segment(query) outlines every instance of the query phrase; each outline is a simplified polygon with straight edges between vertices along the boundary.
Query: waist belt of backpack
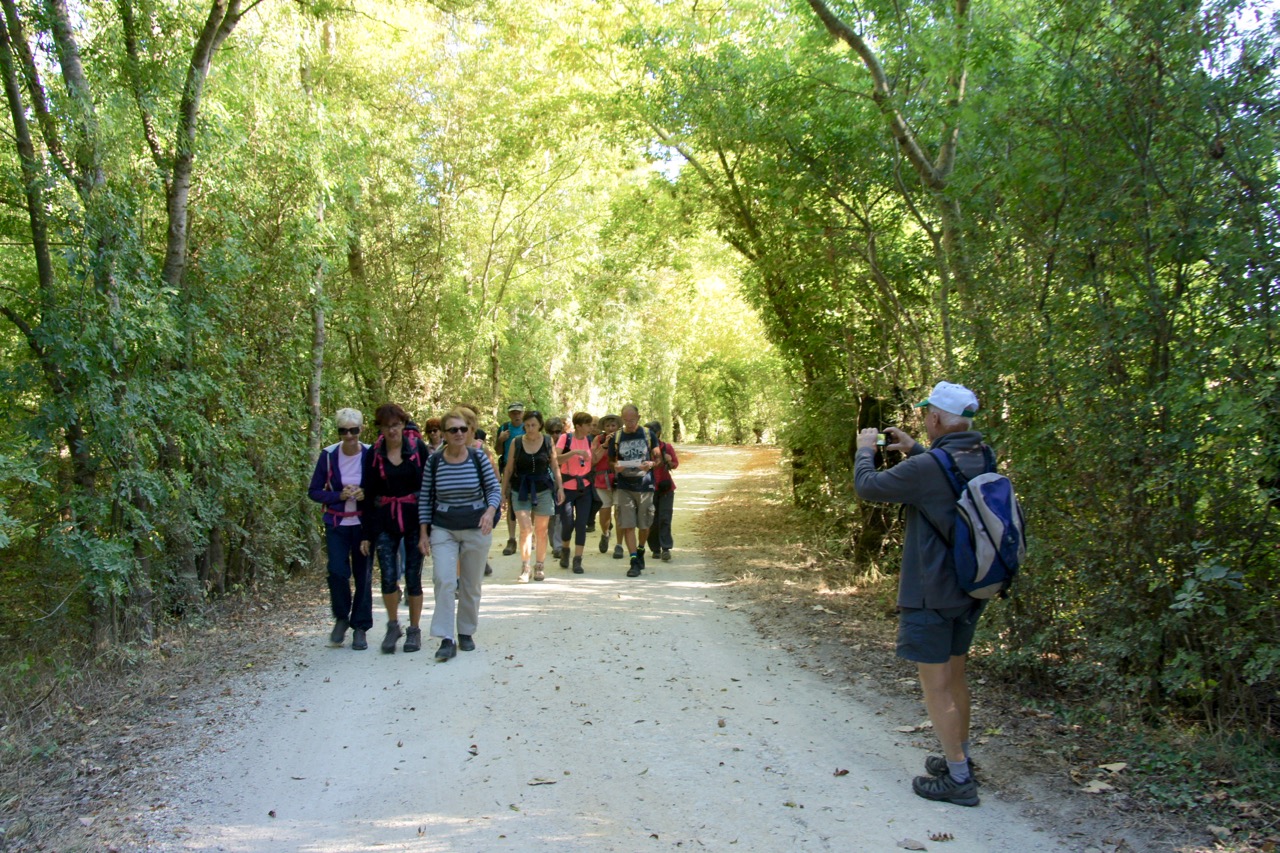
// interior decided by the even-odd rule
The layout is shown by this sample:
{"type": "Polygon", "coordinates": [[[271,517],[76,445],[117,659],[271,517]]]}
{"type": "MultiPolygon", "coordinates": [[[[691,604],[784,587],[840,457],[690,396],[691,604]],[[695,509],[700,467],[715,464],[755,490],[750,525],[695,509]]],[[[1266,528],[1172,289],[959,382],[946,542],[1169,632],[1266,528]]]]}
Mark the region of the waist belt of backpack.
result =
{"type": "Polygon", "coordinates": [[[404,520],[404,506],[417,504],[417,493],[413,493],[397,497],[387,496],[379,496],[377,506],[384,507],[388,506],[392,507],[391,512],[399,530],[403,532],[407,530],[404,520]]]}
{"type": "Polygon", "coordinates": [[[483,509],[488,507],[487,502],[467,502],[463,503],[449,505],[437,504],[436,508],[436,512],[446,513],[456,509],[483,509]]]}

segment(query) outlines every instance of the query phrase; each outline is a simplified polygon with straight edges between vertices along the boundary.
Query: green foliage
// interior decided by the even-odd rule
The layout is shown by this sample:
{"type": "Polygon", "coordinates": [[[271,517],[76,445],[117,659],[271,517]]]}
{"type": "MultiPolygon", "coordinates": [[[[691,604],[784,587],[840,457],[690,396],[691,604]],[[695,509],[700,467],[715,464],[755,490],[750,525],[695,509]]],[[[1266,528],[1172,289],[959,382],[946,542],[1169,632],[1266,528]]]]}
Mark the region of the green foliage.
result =
{"type": "Polygon", "coordinates": [[[1280,383],[1276,352],[1277,109],[1276,22],[1248,4],[1145,2],[1046,4],[836,3],[833,8],[880,60],[882,89],[857,54],[828,36],[809,4],[742,3],[714,12],[673,4],[369,2],[256,5],[216,55],[198,113],[186,273],[166,280],[167,189],[188,60],[208,8],[166,0],[136,2],[138,54],[130,58],[118,2],[82,3],[73,24],[90,92],[76,99],[52,57],[47,13],[25,22],[50,106],[42,123],[27,89],[17,112],[33,124],[34,182],[11,144],[1,152],[0,383],[5,392],[0,533],[6,581],[26,573],[37,587],[17,618],[75,634],[80,647],[153,636],[156,622],[197,612],[204,597],[308,566],[316,513],[300,495],[310,470],[308,386],[318,379],[323,412],[396,400],[421,420],[466,400],[493,426],[507,397],[559,413],[617,410],[625,402],[701,441],[777,440],[788,448],[797,500],[852,530],[847,546],[878,566],[891,559],[899,535],[892,515],[854,505],[847,447],[861,410],[911,430],[916,393],[944,376],[973,386],[984,404],[979,427],[998,448],[1031,516],[1032,560],[1015,601],[992,612],[1002,667],[1030,681],[1096,692],[1143,713],[1170,708],[1217,722],[1260,714],[1280,689],[1275,496],[1280,486],[1280,383]],[[38,275],[27,191],[46,218],[51,268],[38,275]],[[316,317],[324,318],[323,370],[313,376],[316,317]]]}

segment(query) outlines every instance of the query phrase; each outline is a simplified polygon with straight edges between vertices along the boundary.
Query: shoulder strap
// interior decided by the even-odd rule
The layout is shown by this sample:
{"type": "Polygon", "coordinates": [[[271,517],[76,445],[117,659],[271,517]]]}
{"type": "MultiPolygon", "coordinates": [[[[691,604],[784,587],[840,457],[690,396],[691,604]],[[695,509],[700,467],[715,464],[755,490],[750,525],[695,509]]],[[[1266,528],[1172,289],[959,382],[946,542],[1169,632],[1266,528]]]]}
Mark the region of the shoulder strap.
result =
{"type": "Polygon", "coordinates": [[[480,458],[480,451],[473,447],[469,447],[468,452],[475,467],[481,499],[483,500],[486,495],[486,486],[484,481],[483,468],[480,458]]]}
{"type": "Polygon", "coordinates": [[[940,468],[957,497],[963,492],[968,480],[959,469],[954,460],[946,450],[939,448],[932,448],[928,452],[940,468]]]}
{"type": "Polygon", "coordinates": [[[435,511],[436,501],[436,496],[437,478],[442,451],[439,453],[433,453],[428,460],[428,465],[430,469],[431,486],[429,494],[429,505],[431,509],[433,520],[435,511]]]}

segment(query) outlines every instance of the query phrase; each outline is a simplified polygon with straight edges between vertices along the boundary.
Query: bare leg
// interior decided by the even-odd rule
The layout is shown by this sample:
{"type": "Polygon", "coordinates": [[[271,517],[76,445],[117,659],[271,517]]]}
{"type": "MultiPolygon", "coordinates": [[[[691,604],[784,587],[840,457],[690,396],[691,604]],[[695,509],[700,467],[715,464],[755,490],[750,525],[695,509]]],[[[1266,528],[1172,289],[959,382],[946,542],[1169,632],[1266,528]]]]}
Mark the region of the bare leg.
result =
{"type": "Polygon", "coordinates": [[[948,761],[957,763],[965,761],[962,745],[967,735],[969,715],[969,693],[966,681],[963,656],[951,658],[946,664],[917,664],[927,712],[948,761]]]}
{"type": "Polygon", "coordinates": [[[424,596],[419,595],[417,596],[408,596],[410,623],[411,627],[417,628],[419,625],[420,618],[423,607],[424,596]]]}
{"type": "Polygon", "coordinates": [[[519,521],[519,553],[523,564],[529,564],[531,555],[533,535],[533,523],[531,511],[522,510],[516,513],[519,521]]]}
{"type": "Polygon", "coordinates": [[[386,609],[388,622],[394,622],[398,620],[397,612],[400,602],[401,593],[399,591],[389,594],[383,594],[384,604],[386,609]]]}
{"type": "Polygon", "coordinates": [[[543,564],[548,546],[548,528],[551,517],[538,515],[533,518],[535,533],[534,539],[535,545],[535,564],[543,564]]]}
{"type": "Polygon", "coordinates": [[[620,531],[620,537],[625,541],[627,549],[629,553],[635,553],[637,549],[636,528],[622,528],[620,531]]]}

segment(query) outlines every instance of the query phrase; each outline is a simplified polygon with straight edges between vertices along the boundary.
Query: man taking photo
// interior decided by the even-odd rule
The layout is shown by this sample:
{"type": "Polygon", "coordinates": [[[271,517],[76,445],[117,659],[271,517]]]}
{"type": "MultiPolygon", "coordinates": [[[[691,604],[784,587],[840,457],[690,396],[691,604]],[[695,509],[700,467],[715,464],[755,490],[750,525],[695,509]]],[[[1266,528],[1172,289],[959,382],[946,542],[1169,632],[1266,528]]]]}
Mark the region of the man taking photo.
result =
{"type": "MultiPolygon", "coordinates": [[[[970,696],[966,674],[966,660],[985,601],[974,599],[958,585],[948,543],[956,524],[956,495],[938,460],[903,430],[885,427],[886,449],[903,451],[907,458],[885,471],[876,471],[874,460],[878,432],[872,427],[858,433],[855,457],[855,490],[862,500],[906,505],[906,522],[898,596],[899,624],[897,640],[897,656],[916,663],[927,712],[945,755],[927,757],[924,775],[913,779],[913,791],[923,798],[969,806],[979,805],[978,788],[969,756],[970,696]]],[[[923,424],[932,448],[945,449],[965,477],[971,478],[994,469],[994,456],[972,425],[980,403],[971,390],[959,385],[941,381],[918,407],[927,407],[923,424]]]]}

